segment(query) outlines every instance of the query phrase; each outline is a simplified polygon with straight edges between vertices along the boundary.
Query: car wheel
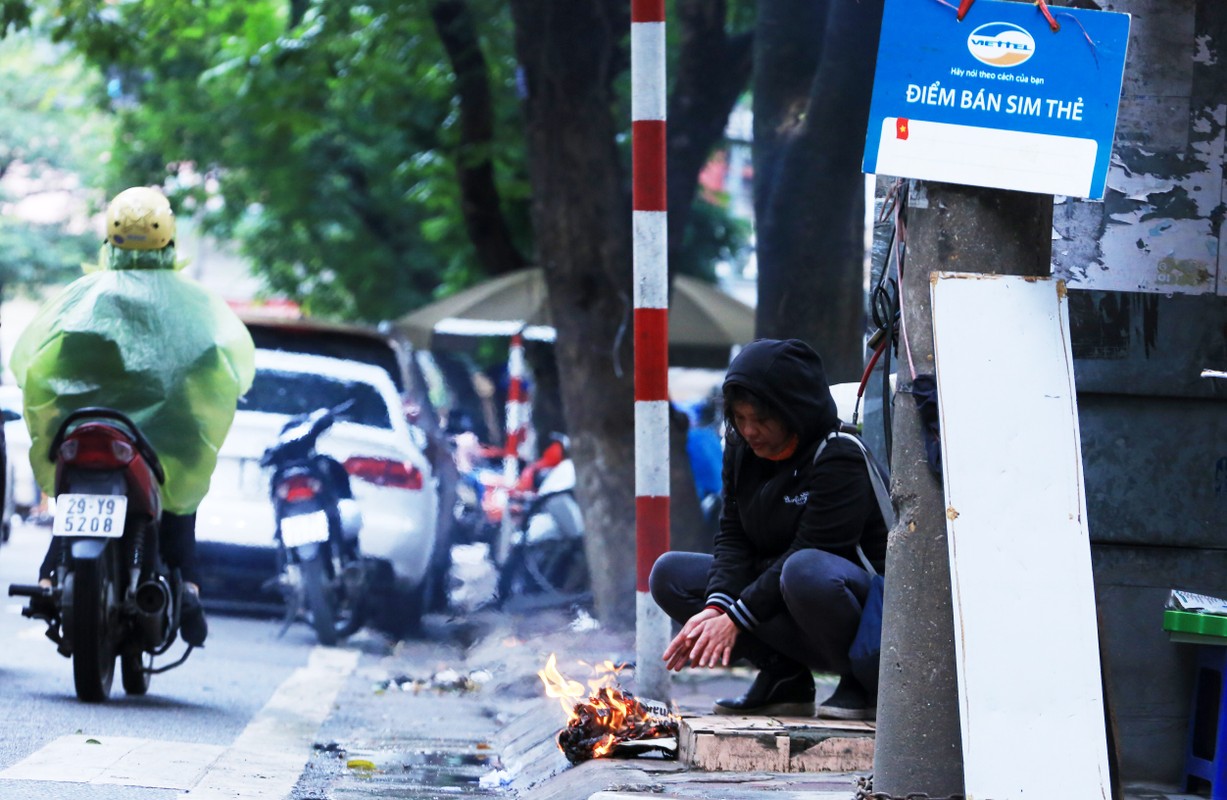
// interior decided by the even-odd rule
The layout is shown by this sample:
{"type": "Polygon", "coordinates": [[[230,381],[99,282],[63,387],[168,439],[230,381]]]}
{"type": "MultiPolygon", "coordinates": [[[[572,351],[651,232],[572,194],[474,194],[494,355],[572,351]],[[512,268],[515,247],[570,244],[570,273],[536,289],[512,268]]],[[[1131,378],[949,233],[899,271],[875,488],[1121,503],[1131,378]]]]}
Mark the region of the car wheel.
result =
{"type": "Polygon", "coordinates": [[[388,563],[381,560],[371,560],[371,587],[368,605],[371,625],[394,639],[416,638],[422,635],[422,619],[429,590],[429,573],[421,583],[412,586],[402,579],[397,579],[388,563]]]}
{"type": "Polygon", "coordinates": [[[398,587],[391,595],[391,604],[385,610],[385,625],[382,626],[387,634],[396,639],[414,639],[423,637],[424,631],[422,623],[430,580],[412,588],[398,587]]]}

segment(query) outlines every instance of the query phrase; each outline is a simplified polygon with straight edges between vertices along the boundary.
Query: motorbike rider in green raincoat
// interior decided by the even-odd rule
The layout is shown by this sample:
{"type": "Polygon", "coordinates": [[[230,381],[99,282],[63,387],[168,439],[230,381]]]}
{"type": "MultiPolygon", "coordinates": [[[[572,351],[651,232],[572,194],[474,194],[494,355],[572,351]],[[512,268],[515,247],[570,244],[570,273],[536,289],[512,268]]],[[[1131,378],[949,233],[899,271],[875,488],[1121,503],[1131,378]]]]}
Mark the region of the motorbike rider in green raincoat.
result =
{"type": "MultiPolygon", "coordinates": [[[[49,445],[66,414],[83,407],[102,406],[120,410],[134,421],[151,444],[164,468],[162,546],[169,566],[180,568],[185,588],[181,632],[185,641],[199,647],[207,634],[195,562],[195,512],[208,488],[219,450],[232,422],[238,400],[250,387],[254,374],[254,345],[245,326],[221,298],[177,271],[174,242],[175,220],[168,200],[156,189],[135,186],[120,193],[110,202],[106,217],[107,234],[98,268],[78,279],[42,307],[16,343],[10,366],[23,392],[24,415],[31,434],[30,459],[38,484],[49,496],[55,493],[55,465],[48,457],[49,445]]],[[[55,538],[39,573],[40,584],[51,587],[59,555],[55,538]]]]}

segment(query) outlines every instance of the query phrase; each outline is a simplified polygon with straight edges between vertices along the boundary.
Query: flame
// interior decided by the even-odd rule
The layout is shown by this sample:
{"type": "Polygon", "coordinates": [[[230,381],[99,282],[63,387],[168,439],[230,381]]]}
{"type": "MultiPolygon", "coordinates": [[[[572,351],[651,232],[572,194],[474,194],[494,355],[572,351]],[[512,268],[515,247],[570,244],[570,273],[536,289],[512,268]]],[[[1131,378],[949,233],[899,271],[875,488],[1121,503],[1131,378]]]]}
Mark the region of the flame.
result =
{"type": "Polygon", "coordinates": [[[556,654],[551,654],[543,670],[539,671],[538,675],[544,684],[547,696],[559,699],[561,705],[569,720],[576,718],[575,705],[585,693],[584,685],[577,681],[568,679],[560,673],[556,666],[556,654]]]}
{"type": "Polygon", "coordinates": [[[618,743],[635,739],[654,738],[676,735],[677,714],[650,709],[632,695],[621,690],[617,685],[617,676],[622,668],[609,661],[590,667],[594,677],[588,681],[591,692],[585,701],[585,685],[561,675],[557,667],[556,654],[551,654],[544,668],[538,672],[548,696],[558,698],[567,716],[567,726],[559,733],[558,745],[572,762],[607,755],[618,743]]]}
{"type": "Polygon", "coordinates": [[[588,680],[588,686],[590,693],[595,695],[603,688],[614,687],[617,683],[618,677],[623,668],[621,665],[616,665],[611,661],[607,660],[599,664],[592,666],[593,677],[588,680]]]}
{"type": "Polygon", "coordinates": [[[604,756],[612,750],[617,741],[615,735],[610,733],[599,743],[593,746],[593,757],[598,758],[604,756]]]}

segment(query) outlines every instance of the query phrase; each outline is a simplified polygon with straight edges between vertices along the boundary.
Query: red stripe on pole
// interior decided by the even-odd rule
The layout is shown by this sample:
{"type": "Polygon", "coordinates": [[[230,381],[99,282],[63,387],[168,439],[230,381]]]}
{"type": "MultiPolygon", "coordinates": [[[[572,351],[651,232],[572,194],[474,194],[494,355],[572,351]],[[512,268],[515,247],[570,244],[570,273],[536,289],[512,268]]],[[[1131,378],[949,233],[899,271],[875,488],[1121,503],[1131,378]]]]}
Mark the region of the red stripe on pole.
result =
{"type": "Polygon", "coordinates": [[[520,418],[524,397],[522,375],[523,368],[522,357],[522,335],[516,332],[511,338],[508,365],[509,384],[505,409],[505,419],[506,437],[505,452],[506,456],[515,456],[524,437],[523,422],[520,418]]]}
{"type": "Polygon", "coordinates": [[[635,372],[634,397],[636,401],[659,401],[668,399],[668,309],[636,308],[634,312],[634,332],[635,372]]]}
{"type": "Polygon", "coordinates": [[[666,18],[665,11],[665,0],[631,0],[631,22],[664,22],[666,18]]]}
{"type": "Polygon", "coordinates": [[[633,209],[639,211],[666,211],[666,182],[665,175],[666,153],[666,123],[662,120],[632,121],[633,189],[633,209]]]}
{"type": "Polygon", "coordinates": [[[636,497],[637,591],[648,592],[648,579],[653,565],[659,556],[668,551],[670,497],[636,497]]]}

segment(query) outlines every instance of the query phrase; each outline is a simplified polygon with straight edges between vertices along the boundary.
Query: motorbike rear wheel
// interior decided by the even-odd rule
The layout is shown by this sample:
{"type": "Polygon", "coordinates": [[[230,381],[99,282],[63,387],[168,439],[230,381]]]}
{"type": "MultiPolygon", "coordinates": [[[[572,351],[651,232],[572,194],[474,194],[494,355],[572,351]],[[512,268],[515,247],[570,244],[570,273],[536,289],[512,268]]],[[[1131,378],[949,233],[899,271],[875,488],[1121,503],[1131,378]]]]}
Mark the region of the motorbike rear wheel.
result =
{"type": "Polygon", "coordinates": [[[337,580],[334,626],[338,637],[347,637],[356,632],[365,624],[369,583],[365,565],[359,560],[354,560],[341,566],[343,571],[352,570],[360,570],[355,574],[361,576],[354,586],[347,582],[344,572],[337,580]]]}
{"type": "Polygon", "coordinates": [[[103,702],[109,697],[113,679],[116,655],[112,639],[117,601],[108,553],[104,553],[100,558],[77,561],[71,577],[72,615],[72,658],[75,690],[79,699],[86,702],[103,702]]]}
{"type": "Polygon", "coordinates": [[[133,643],[125,646],[120,655],[121,674],[123,687],[126,694],[134,696],[142,696],[147,693],[150,685],[151,676],[145,667],[144,658],[144,653],[137,644],[133,643]]]}
{"type": "Polygon", "coordinates": [[[543,497],[531,510],[499,575],[498,592],[500,602],[505,602],[514,596],[536,596],[542,600],[557,603],[581,601],[589,592],[590,580],[584,545],[582,515],[574,498],[569,492],[560,492],[543,497]]]}
{"type": "Polygon", "coordinates": [[[320,644],[326,646],[336,646],[338,639],[333,602],[333,593],[323,560],[318,557],[300,562],[306,608],[320,644]]]}
{"type": "Polygon", "coordinates": [[[568,597],[581,594],[587,590],[589,583],[587,564],[582,540],[568,540],[555,546],[543,545],[531,545],[526,548],[524,560],[524,571],[540,591],[568,597]]]}
{"type": "Polygon", "coordinates": [[[497,587],[499,604],[503,605],[517,597],[535,597],[541,602],[560,604],[582,600],[590,590],[588,569],[582,539],[565,539],[519,545],[513,550],[500,574],[497,587]]]}
{"type": "MultiPolygon", "coordinates": [[[[325,561],[326,556],[322,553],[318,556],[300,562],[305,605],[320,644],[327,646],[335,646],[339,640],[356,632],[365,622],[365,580],[361,580],[362,587],[349,586],[344,575],[333,577],[333,564],[325,561]]],[[[342,569],[365,569],[360,563],[354,562],[342,569]]]]}

